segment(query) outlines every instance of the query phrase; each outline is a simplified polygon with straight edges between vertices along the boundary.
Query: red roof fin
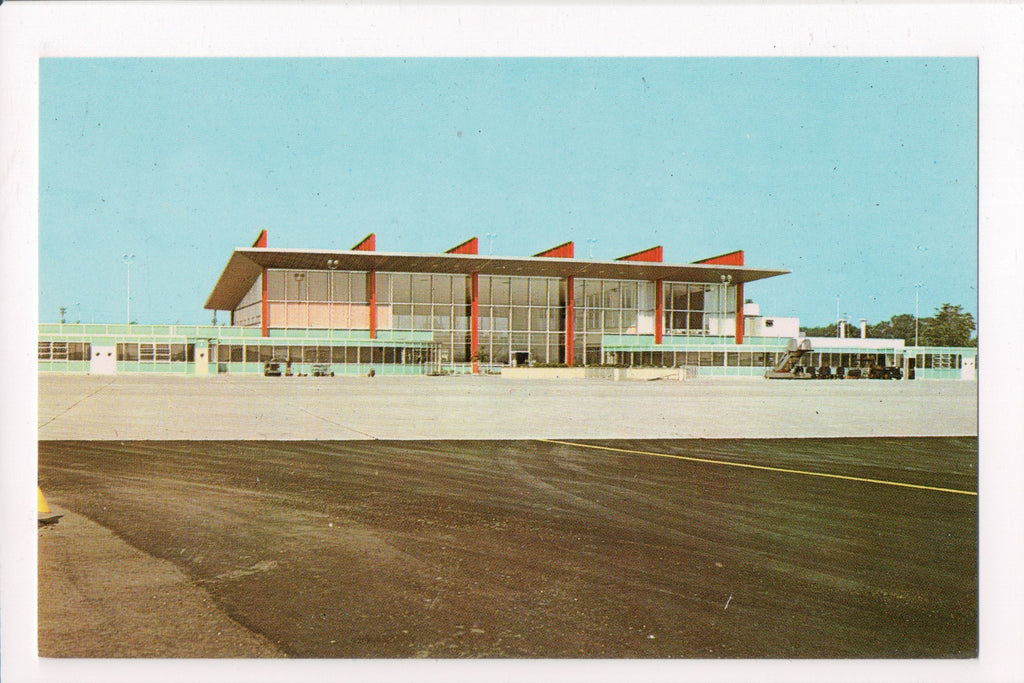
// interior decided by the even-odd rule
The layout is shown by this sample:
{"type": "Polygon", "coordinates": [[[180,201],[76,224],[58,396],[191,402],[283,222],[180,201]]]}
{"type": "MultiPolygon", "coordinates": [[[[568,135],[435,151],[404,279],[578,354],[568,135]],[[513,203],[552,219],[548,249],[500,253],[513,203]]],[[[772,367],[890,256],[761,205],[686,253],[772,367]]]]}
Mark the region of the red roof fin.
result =
{"type": "Polygon", "coordinates": [[[254,248],[266,248],[268,243],[267,241],[268,235],[266,230],[261,230],[261,231],[252,246],[254,248]]]}
{"type": "Polygon", "coordinates": [[[739,250],[717,256],[692,262],[695,264],[710,264],[719,265],[744,266],[744,254],[743,250],[739,250]]]}
{"type": "Polygon", "coordinates": [[[371,233],[362,240],[351,249],[353,251],[375,251],[375,234],[371,233]]]}
{"type": "Polygon", "coordinates": [[[536,257],[574,258],[574,241],[569,241],[567,242],[534,255],[536,257]]]}
{"type": "Polygon", "coordinates": [[[663,246],[657,246],[617,258],[616,260],[621,261],[663,262],[663,246]]]}
{"type": "Polygon", "coordinates": [[[478,237],[472,237],[464,242],[446,251],[445,253],[456,254],[478,255],[478,237]]]}

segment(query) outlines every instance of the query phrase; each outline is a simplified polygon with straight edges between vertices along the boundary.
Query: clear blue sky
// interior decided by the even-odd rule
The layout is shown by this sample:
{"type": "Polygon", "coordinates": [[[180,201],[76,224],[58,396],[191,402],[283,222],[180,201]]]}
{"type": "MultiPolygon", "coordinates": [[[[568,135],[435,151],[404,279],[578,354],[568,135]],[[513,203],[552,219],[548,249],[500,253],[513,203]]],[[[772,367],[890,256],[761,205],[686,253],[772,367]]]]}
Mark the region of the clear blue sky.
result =
{"type": "Polygon", "coordinates": [[[380,251],[441,252],[474,235],[497,255],[527,256],[567,240],[575,240],[577,258],[609,259],[661,243],[667,261],[681,263],[744,248],[748,265],[791,269],[793,273],[747,287],[766,314],[799,316],[804,326],[833,322],[838,295],[842,313],[874,322],[914,310],[914,283],[921,283],[921,316],[950,301],[977,316],[977,67],[975,59],[43,59],[40,64],[40,322],[59,321],[59,306],[68,307],[68,320],[118,323],[125,319],[126,251],[137,255],[132,268],[132,318],[141,323],[207,323],[211,314],[201,308],[234,247],[250,245],[261,228],[269,231],[271,247],[347,249],[373,231],[380,251]]]}

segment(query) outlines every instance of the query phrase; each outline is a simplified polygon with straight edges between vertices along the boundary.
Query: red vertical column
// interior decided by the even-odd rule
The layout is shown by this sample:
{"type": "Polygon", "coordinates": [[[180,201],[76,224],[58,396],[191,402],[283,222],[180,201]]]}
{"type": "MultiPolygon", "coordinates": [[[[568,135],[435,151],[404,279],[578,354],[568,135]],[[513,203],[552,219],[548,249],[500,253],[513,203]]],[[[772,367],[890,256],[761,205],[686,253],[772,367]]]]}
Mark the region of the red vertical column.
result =
{"type": "Polygon", "coordinates": [[[736,328],[735,333],[735,344],[742,344],[744,336],[744,313],[743,309],[744,303],[743,283],[736,284],[736,305],[735,324],[736,328]]]}
{"type": "Polygon", "coordinates": [[[268,287],[268,269],[264,267],[262,272],[261,295],[261,333],[263,337],[268,337],[269,320],[268,287]]]}
{"type": "Polygon", "coordinates": [[[654,339],[654,343],[658,345],[662,344],[664,316],[664,299],[663,292],[664,279],[655,280],[655,304],[656,308],[655,312],[654,339]]]}
{"type": "Polygon", "coordinates": [[[575,320],[574,307],[574,277],[569,275],[566,279],[565,348],[565,362],[568,367],[573,367],[574,363],[574,324],[575,320]]]}
{"type": "MultiPolygon", "coordinates": [[[[368,316],[369,336],[371,340],[376,338],[377,324],[376,291],[375,270],[370,270],[367,274],[367,290],[369,307],[368,316]]],[[[371,233],[353,247],[352,251],[375,251],[375,234],[371,233]]]]}
{"type": "MultiPolygon", "coordinates": [[[[267,276],[268,270],[265,266],[262,271],[261,286],[261,333],[262,337],[268,337],[269,322],[268,287],[267,276]]],[[[252,246],[254,248],[266,248],[268,244],[268,232],[262,229],[252,246]]]]}
{"type": "Polygon", "coordinates": [[[369,303],[369,339],[376,339],[377,327],[376,281],[375,272],[372,270],[367,273],[367,287],[369,303]]]}
{"type": "Polygon", "coordinates": [[[471,290],[470,345],[471,343],[470,353],[472,365],[472,373],[479,374],[480,370],[479,361],[479,298],[478,273],[471,273],[471,290]]]}

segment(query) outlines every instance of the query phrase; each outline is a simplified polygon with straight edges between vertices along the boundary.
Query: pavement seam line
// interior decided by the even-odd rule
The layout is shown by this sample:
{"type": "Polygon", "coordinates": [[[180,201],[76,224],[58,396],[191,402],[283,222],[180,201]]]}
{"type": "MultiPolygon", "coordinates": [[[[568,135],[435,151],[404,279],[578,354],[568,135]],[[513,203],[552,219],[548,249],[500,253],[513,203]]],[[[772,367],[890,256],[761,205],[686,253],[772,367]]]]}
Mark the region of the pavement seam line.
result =
{"type": "Polygon", "coordinates": [[[977,491],[971,491],[876,479],[856,477],[852,476],[758,465],[663,453],[612,447],[550,439],[537,439],[542,442],[616,452],[637,454],[668,458],[701,463],[738,467],[759,470],[862,482],[917,489],[973,496],[978,496],[977,491]]]}
{"type": "Polygon", "coordinates": [[[298,410],[327,423],[362,435],[372,440],[380,440],[372,434],[351,427],[328,419],[309,410],[299,405],[298,410]]]}
{"type": "Polygon", "coordinates": [[[101,391],[114,383],[116,376],[114,377],[94,391],[74,402],[64,410],[37,427],[37,430],[40,430],[59,418],[65,415],[77,406],[83,402],[94,396],[101,391]]]}

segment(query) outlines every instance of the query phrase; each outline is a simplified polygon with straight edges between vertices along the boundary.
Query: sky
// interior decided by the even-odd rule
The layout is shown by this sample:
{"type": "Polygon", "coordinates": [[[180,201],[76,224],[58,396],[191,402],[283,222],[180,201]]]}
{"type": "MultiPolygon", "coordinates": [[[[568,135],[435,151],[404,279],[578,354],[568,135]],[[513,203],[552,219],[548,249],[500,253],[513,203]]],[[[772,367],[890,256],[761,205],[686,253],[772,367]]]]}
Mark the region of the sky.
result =
{"type": "Polygon", "coordinates": [[[662,244],[666,262],[685,263],[742,248],[747,265],[793,271],[745,288],[764,314],[799,317],[803,327],[829,324],[839,314],[874,323],[917,308],[924,317],[948,301],[977,316],[978,85],[974,58],[166,58],[45,58],[40,60],[39,320],[76,322],[125,322],[130,266],[132,322],[206,324],[213,314],[201,308],[235,247],[249,247],[264,228],[272,248],[348,249],[373,231],[380,251],[436,254],[477,235],[482,253],[522,257],[573,239],[577,258],[610,259],[662,244]]]}

